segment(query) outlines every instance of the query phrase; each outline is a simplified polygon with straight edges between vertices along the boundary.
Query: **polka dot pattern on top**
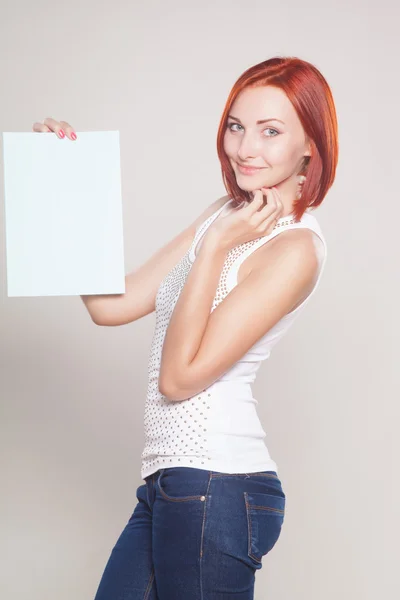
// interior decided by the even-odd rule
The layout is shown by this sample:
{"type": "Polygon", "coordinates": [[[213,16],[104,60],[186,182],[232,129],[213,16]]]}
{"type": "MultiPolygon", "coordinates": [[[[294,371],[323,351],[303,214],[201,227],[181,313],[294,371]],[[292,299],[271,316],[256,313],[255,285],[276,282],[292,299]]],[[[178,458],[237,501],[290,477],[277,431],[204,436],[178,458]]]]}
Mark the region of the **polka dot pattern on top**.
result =
{"type": "MultiPolygon", "coordinates": [[[[156,321],[148,365],[148,386],[144,417],[145,445],[142,455],[142,478],[173,462],[192,465],[196,467],[206,469],[209,460],[207,430],[211,394],[206,390],[190,399],[179,401],[168,400],[159,390],[158,385],[162,348],[169,321],[175,306],[192,266],[189,256],[190,249],[168,274],[159,287],[156,298],[156,321]]],[[[198,231],[193,241],[193,245],[212,220],[212,215],[198,231]]]]}
{"type": "MultiPolygon", "coordinates": [[[[188,251],[166,276],[159,286],[156,297],[156,320],[148,364],[148,385],[146,402],[144,412],[144,424],[145,442],[142,454],[142,479],[162,468],[179,465],[205,469],[212,468],[215,457],[211,456],[208,432],[213,399],[212,385],[194,396],[181,401],[168,400],[159,390],[158,384],[163,343],[170,318],[196,257],[195,248],[211,223],[222,211],[226,205],[223,205],[200,226],[188,251]]],[[[241,261],[256,248],[270,239],[272,235],[256,239],[232,248],[227,254],[213,301],[211,311],[215,309],[233,287],[241,261]]],[[[279,231],[298,226],[289,224],[283,217],[277,224],[279,231]]]]}

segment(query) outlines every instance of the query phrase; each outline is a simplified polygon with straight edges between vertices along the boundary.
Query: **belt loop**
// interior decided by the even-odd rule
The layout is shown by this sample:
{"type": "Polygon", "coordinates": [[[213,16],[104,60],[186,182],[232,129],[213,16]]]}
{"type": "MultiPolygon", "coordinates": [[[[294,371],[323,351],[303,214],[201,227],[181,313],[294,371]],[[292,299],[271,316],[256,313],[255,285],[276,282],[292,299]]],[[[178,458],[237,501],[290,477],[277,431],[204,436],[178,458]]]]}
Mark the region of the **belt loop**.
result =
{"type": "Polygon", "coordinates": [[[158,485],[160,480],[160,479],[165,469],[163,468],[161,469],[159,469],[157,473],[158,473],[157,480],[158,485]]]}

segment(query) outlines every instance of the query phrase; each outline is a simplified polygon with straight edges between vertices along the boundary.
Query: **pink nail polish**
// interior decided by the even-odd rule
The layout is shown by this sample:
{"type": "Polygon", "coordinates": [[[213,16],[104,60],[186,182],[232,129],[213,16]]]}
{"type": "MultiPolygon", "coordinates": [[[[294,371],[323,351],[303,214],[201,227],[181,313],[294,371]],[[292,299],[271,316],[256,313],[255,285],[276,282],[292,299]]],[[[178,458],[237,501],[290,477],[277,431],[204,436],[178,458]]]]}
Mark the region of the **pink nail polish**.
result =
{"type": "Polygon", "coordinates": [[[59,134],[61,138],[64,138],[65,134],[63,130],[60,130],[59,134]]]}
{"type": "Polygon", "coordinates": [[[72,131],[71,136],[75,141],[77,138],[77,137],[75,133],[73,132],[72,131]]]}

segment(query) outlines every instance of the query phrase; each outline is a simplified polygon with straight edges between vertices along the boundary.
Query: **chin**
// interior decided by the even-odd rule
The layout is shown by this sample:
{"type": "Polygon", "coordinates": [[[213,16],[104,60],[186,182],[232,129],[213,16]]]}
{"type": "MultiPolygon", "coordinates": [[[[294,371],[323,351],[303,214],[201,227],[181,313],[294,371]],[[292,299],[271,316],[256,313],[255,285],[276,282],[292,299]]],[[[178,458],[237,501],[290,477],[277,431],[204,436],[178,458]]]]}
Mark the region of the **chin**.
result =
{"type": "Polygon", "coordinates": [[[269,187],[271,186],[267,183],[263,182],[257,183],[254,181],[250,181],[250,178],[245,176],[241,176],[240,174],[236,178],[236,182],[239,188],[240,188],[245,191],[253,191],[259,189],[263,187],[269,187]]]}

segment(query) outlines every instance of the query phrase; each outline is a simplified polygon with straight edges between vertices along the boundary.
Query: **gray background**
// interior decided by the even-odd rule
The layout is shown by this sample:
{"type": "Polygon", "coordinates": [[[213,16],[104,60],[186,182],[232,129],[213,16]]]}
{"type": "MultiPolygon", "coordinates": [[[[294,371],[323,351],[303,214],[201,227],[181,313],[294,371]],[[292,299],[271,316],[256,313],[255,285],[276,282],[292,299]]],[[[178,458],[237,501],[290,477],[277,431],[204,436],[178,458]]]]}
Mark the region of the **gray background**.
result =
{"type": "MultiPolygon", "coordinates": [[[[283,534],[257,575],[256,600],[318,600],[396,598],[398,594],[399,483],[397,461],[399,454],[398,316],[398,178],[399,143],[398,8],[394,2],[288,2],[280,3],[224,1],[199,3],[184,1],[51,2],[47,0],[14,3],[2,0],[0,21],[1,131],[30,131],[33,123],[48,117],[69,121],[78,131],[121,130],[122,182],[126,270],[133,270],[182,229],[224,192],[215,146],[216,131],[226,98],[237,77],[248,67],[277,54],[298,56],[315,64],[328,80],[334,95],[339,119],[340,153],[336,182],[316,214],[328,243],[328,262],[317,294],[260,371],[254,390],[271,455],[277,463],[288,501],[283,534]]],[[[135,490],[140,483],[140,456],[144,439],[142,423],[147,380],[147,360],[154,324],[154,313],[126,326],[111,328],[95,326],[79,297],[6,298],[4,209],[1,214],[0,373],[1,417],[0,596],[8,600],[88,600],[93,597],[110,551],[136,504],[135,490]]]]}

